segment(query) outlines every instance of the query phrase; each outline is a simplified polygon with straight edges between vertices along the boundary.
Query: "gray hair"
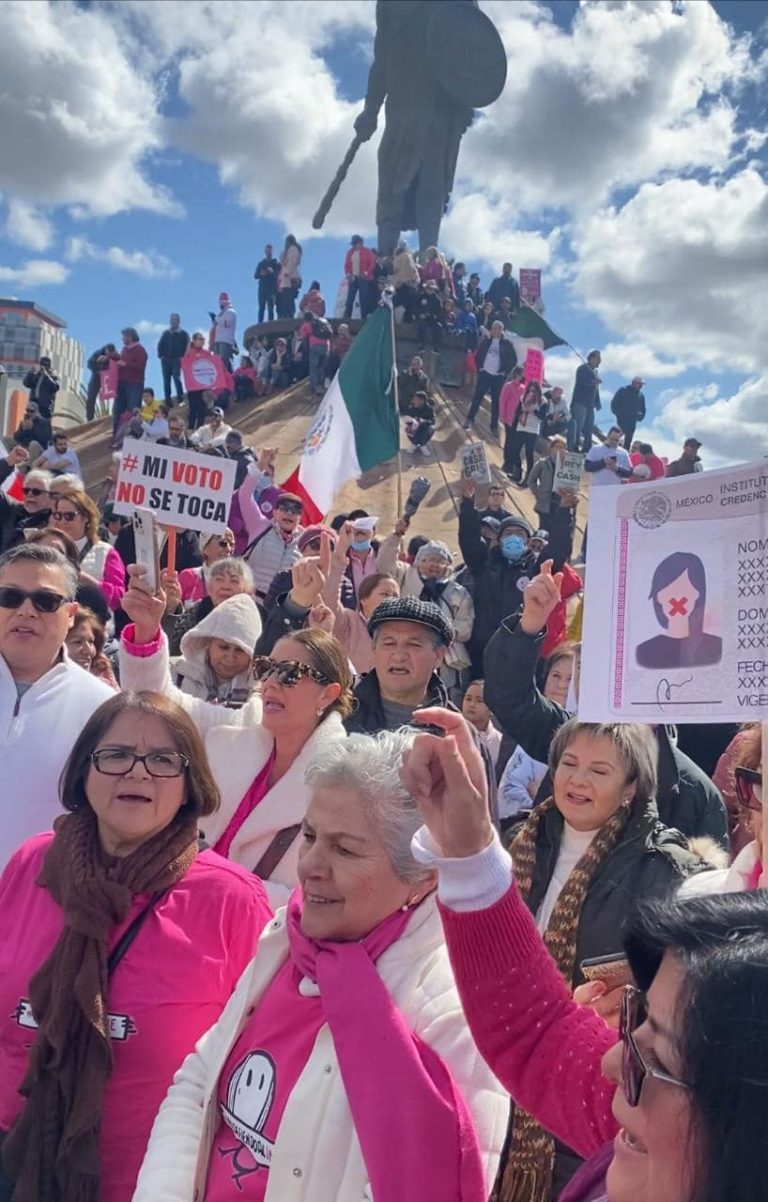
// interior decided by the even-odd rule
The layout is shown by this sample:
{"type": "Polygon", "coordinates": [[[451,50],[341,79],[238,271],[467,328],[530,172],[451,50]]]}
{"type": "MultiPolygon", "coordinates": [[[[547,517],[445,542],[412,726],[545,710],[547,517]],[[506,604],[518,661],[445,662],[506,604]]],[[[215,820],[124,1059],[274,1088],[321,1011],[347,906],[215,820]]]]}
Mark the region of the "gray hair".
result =
{"type": "Polygon", "coordinates": [[[232,556],[222,559],[212,564],[208,570],[209,579],[222,575],[233,575],[239,577],[249,591],[253,591],[254,585],[253,575],[249,565],[243,559],[232,556]]]}
{"type": "Polygon", "coordinates": [[[655,800],[657,788],[657,749],[654,736],[649,727],[635,723],[586,723],[574,716],[557,731],[550,745],[549,763],[550,773],[554,774],[564,753],[573,741],[582,734],[595,738],[606,737],[612,742],[626,769],[627,781],[636,783],[635,800],[642,805],[655,800]]]}
{"type": "Polygon", "coordinates": [[[50,484],[63,487],[64,491],[79,491],[84,492],[85,488],[83,480],[73,473],[64,473],[51,478],[50,484]]]}
{"type": "Polygon", "coordinates": [[[34,480],[39,480],[47,491],[53,478],[52,473],[43,469],[32,469],[26,474],[25,483],[29,483],[34,480]]]}
{"type": "Polygon", "coordinates": [[[406,883],[417,883],[430,878],[430,870],[417,863],[410,852],[411,838],[423,822],[416,803],[401,782],[400,773],[404,752],[412,745],[416,732],[405,728],[397,731],[380,731],[375,736],[354,734],[342,741],[335,741],[318,750],[306,769],[305,781],[311,791],[323,787],[346,787],[358,794],[366,813],[374,826],[397,876],[406,883]]]}
{"type": "Polygon", "coordinates": [[[0,556],[0,574],[5,569],[17,563],[30,563],[42,566],[51,566],[59,569],[66,583],[66,600],[75,600],[78,584],[78,573],[73,564],[57,549],[37,543],[23,543],[8,550],[0,556]]]}
{"type": "Polygon", "coordinates": [[[438,540],[434,540],[424,543],[419,549],[415,557],[415,565],[418,565],[420,559],[428,555],[432,555],[439,556],[446,564],[451,565],[453,561],[453,555],[448,546],[445,542],[438,540]]]}

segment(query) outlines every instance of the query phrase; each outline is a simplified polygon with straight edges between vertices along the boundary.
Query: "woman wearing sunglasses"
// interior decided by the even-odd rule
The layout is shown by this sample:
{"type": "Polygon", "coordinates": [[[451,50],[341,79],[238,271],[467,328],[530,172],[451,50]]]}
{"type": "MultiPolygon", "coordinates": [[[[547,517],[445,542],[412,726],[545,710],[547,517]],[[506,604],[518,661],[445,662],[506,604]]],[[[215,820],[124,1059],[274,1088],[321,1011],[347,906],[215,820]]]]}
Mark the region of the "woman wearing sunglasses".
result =
{"type": "Polygon", "coordinates": [[[125,567],[117,551],[109,543],[101,541],[98,534],[100,517],[96,505],[87,494],[81,491],[70,491],[63,495],[53,497],[49,525],[53,530],[61,530],[72,538],[79,552],[81,577],[99,587],[110,610],[115,611],[119,606],[125,590],[125,567]]]}
{"type": "Polygon", "coordinates": [[[347,659],[336,639],[320,630],[302,630],[278,639],[269,656],[255,657],[253,671],[259,689],[240,710],[232,710],[181,692],[173,683],[169,669],[168,644],[159,627],[166,601],[162,589],[154,597],[145,586],[143,569],[133,564],[129,569],[130,585],[122,605],[133,623],[123,631],[120,653],[120,675],[124,688],[150,689],[173,697],[192,718],[204,738],[211,768],[223,800],[220,811],[201,825],[205,842],[219,853],[257,873],[265,882],[272,906],[284,905],[296,883],[299,826],[307,804],[304,770],[311,756],[328,744],[347,737],[341,720],[352,711],[351,676],[347,659]]]}
{"type": "Polygon", "coordinates": [[[224,1008],[271,912],[259,881],[208,852],[198,853],[197,823],[215,810],[219,799],[198,734],[184,711],[160,696],[122,692],[100,706],[85,724],[61,776],[60,799],[64,810],[53,831],[27,840],[14,854],[0,879],[0,1127],[5,1178],[0,1180],[0,1199],[57,1199],[68,1202],[130,1202],[154,1117],[176,1069],[224,1008]]]}
{"type": "Polygon", "coordinates": [[[429,708],[418,715],[425,723],[440,725],[447,737],[419,736],[407,758],[402,780],[418,801],[426,824],[413,838],[416,861],[439,870],[438,896],[451,959],[470,1029],[487,1062],[504,1086],[540,1123],[591,1161],[561,1196],[560,1202],[759,1202],[766,1197],[768,1130],[768,904],[763,893],[659,902],[631,922],[624,945],[636,987],[625,996],[619,1039],[593,1011],[574,1002],[516,887],[510,861],[489,824],[483,765],[460,715],[429,708]]]}
{"type": "Polygon", "coordinates": [[[758,889],[763,871],[763,821],[761,727],[759,723],[739,732],[738,759],[732,769],[738,806],[738,824],[749,840],[734,857],[730,867],[700,873],[684,883],[680,891],[680,897],[690,897],[702,894],[738,892],[758,889]]]}

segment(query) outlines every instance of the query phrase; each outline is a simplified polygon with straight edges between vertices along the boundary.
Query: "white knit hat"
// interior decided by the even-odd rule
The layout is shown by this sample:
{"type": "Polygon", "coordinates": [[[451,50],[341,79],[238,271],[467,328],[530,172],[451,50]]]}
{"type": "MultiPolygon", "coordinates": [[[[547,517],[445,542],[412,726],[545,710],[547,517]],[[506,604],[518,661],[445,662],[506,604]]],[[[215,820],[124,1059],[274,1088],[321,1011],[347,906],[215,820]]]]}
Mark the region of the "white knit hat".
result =
{"type": "Polygon", "coordinates": [[[262,623],[258,608],[253,598],[246,594],[237,594],[221,602],[205,618],[182,637],[180,648],[183,656],[190,660],[205,649],[205,645],[213,638],[233,644],[252,657],[257,642],[262,632],[262,623]]]}

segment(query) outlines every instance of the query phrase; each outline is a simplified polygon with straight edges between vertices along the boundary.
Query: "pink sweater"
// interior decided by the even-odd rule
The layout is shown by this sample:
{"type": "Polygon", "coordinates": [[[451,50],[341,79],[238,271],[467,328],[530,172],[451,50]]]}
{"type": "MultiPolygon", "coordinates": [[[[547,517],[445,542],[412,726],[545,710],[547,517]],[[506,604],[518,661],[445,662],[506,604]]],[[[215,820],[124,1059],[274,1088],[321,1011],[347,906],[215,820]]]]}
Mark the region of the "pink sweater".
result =
{"type": "Polygon", "coordinates": [[[546,1128],[584,1158],[592,1156],[619,1131],[610,1107],[616,1087],[601,1075],[601,1059],[618,1037],[593,1010],[576,1004],[541,939],[515,884],[502,899],[488,909],[459,912],[440,907],[450,957],[467,1021],[479,1049],[489,1066],[514,1099],[546,1128]]]}
{"type": "MultiPolygon", "coordinates": [[[[176,1071],[202,1034],[217,1021],[246,965],[250,962],[262,930],[272,912],[259,879],[207,850],[198,856],[185,876],[159,900],[111,978],[108,997],[114,1064],[104,1095],[100,1141],[102,1202],[130,1202],[154,1118],[176,1071]]],[[[63,927],[63,913],[47,890],[37,884],[45,852],[54,835],[47,833],[28,840],[14,853],[0,879],[0,910],[4,917],[0,933],[0,1132],[8,1131],[23,1106],[18,1089],[25,1074],[29,1050],[35,1038],[35,1025],[28,1002],[28,981],[50,953],[63,927]]],[[[112,947],[148,899],[138,896],[125,923],[113,933],[112,947]]]]}
{"type": "Polygon", "coordinates": [[[499,401],[499,415],[501,423],[506,426],[511,426],[516,418],[520,405],[524,389],[524,383],[519,381],[507,381],[501,391],[499,401]]]}

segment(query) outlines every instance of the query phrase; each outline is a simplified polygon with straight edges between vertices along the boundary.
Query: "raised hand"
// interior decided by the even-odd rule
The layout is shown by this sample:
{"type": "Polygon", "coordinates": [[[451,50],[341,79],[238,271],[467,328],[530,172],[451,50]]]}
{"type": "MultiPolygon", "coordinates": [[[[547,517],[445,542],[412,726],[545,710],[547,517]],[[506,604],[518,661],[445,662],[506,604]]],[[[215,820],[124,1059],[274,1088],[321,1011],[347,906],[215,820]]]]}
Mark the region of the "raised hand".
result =
{"type": "Polygon", "coordinates": [[[291,569],[293,583],[289,596],[291,601],[297,606],[301,608],[311,609],[320,597],[325,586],[326,577],[321,568],[321,563],[319,557],[304,557],[296,562],[291,569]]]}
{"type": "Polygon", "coordinates": [[[135,625],[135,642],[140,645],[154,641],[159,632],[161,623],[166,607],[166,595],[161,587],[156,595],[152,593],[146,581],[146,569],[139,565],[129,565],[127,569],[129,585],[121,601],[121,607],[135,625]]]}
{"type": "Polygon", "coordinates": [[[18,445],[11,448],[10,452],[8,453],[6,461],[10,467],[14,468],[20,464],[26,462],[29,458],[27,450],[23,447],[18,445]]]}
{"type": "Polygon", "coordinates": [[[461,489],[462,497],[469,499],[474,498],[476,493],[476,481],[471,477],[463,476],[461,480],[461,489]]]}
{"type": "Polygon", "coordinates": [[[166,596],[166,611],[173,614],[182,608],[182,599],[180,583],[178,573],[163,569],[161,572],[161,583],[166,596]]]}
{"type": "Polygon", "coordinates": [[[338,532],[336,547],[333,553],[337,560],[344,561],[346,560],[347,553],[352,542],[353,534],[353,526],[351,522],[345,522],[338,532]]]}
{"type": "Polygon", "coordinates": [[[563,576],[562,571],[552,576],[552,560],[546,560],[541,566],[539,574],[532,579],[523,592],[523,612],[520,622],[520,629],[527,634],[536,635],[544,629],[550,616],[560,601],[560,588],[563,576]]]}
{"type": "Polygon", "coordinates": [[[443,855],[453,858],[463,858],[483,851],[494,838],[488,807],[487,785],[484,765],[467,723],[460,714],[436,706],[414,711],[413,722],[417,724],[421,722],[440,727],[445,733],[443,737],[427,733],[417,735],[412,746],[405,754],[401,771],[402,782],[419,806],[426,825],[443,855]]]}
{"type": "Polygon", "coordinates": [[[310,628],[323,630],[327,633],[332,634],[334,629],[335,621],[335,616],[333,612],[324,602],[320,601],[314,605],[310,611],[308,619],[308,624],[310,628]]]}

